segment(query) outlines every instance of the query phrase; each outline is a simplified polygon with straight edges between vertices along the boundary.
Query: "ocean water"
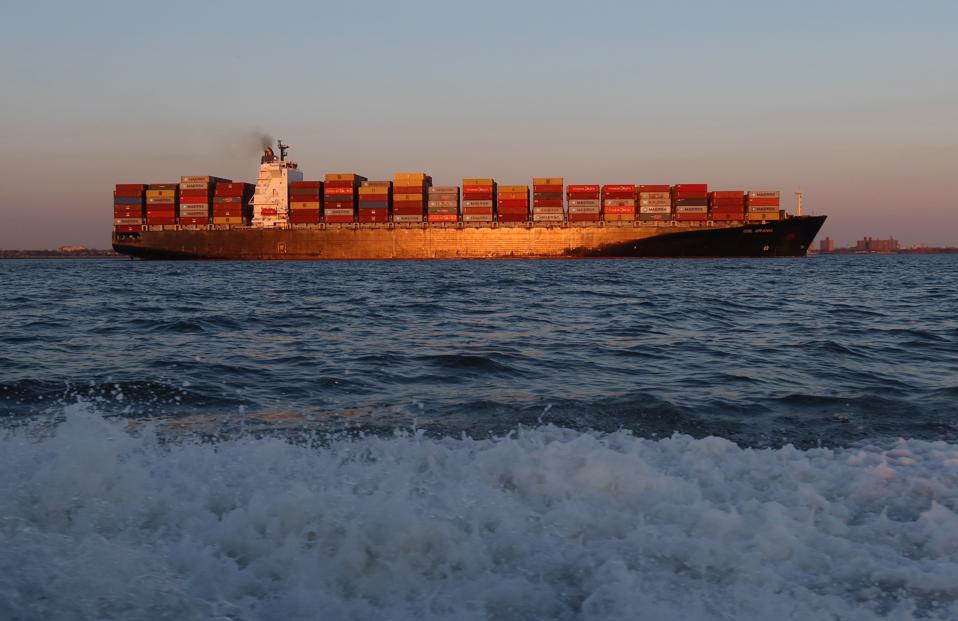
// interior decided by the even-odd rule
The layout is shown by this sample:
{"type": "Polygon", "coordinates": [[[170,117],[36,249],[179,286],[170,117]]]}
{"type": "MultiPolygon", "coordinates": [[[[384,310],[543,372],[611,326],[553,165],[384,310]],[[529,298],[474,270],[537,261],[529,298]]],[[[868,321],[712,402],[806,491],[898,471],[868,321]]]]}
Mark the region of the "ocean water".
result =
{"type": "Polygon", "coordinates": [[[196,263],[109,261],[0,261],[0,619],[789,619],[958,618],[958,264],[955,256],[834,256],[794,260],[196,263]]]}

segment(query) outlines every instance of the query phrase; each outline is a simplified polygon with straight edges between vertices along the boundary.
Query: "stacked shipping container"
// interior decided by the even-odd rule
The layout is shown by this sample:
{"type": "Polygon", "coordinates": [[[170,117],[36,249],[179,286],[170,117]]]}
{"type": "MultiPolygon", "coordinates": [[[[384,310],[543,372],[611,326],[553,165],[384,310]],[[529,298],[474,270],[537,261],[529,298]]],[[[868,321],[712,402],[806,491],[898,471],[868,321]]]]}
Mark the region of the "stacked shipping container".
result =
{"type": "Polygon", "coordinates": [[[748,221],[768,221],[780,219],[780,191],[749,191],[746,199],[747,217],[748,221]]]}
{"type": "Polygon", "coordinates": [[[671,189],[669,185],[643,184],[638,186],[637,196],[638,200],[638,220],[643,221],[669,221],[673,220],[672,211],[671,189]]]}
{"type": "Polygon", "coordinates": [[[491,178],[464,178],[462,182],[462,222],[471,223],[491,222],[494,221],[496,192],[497,183],[491,178]]]}
{"type": "Polygon", "coordinates": [[[327,173],[325,177],[325,181],[323,185],[323,218],[326,223],[354,223],[358,192],[361,182],[368,180],[360,175],[353,173],[327,173]]]}
{"type": "Polygon", "coordinates": [[[358,223],[388,223],[391,213],[392,191],[393,183],[385,179],[384,181],[364,181],[359,188],[358,223]]]}
{"type": "Polygon", "coordinates": [[[529,187],[524,185],[497,185],[497,221],[503,223],[516,223],[529,221],[529,187]]]}
{"type": "Polygon", "coordinates": [[[708,184],[677,184],[672,187],[672,210],[677,221],[708,221],[708,184]]]}
{"type": "Polygon", "coordinates": [[[213,203],[213,213],[212,224],[217,225],[243,226],[248,224],[252,216],[252,207],[249,203],[252,198],[255,187],[253,184],[227,182],[215,184],[213,203]]]}
{"type": "Polygon", "coordinates": [[[600,218],[601,206],[599,185],[567,185],[568,218],[569,222],[598,222],[600,218]]]}
{"type": "Polygon", "coordinates": [[[321,220],[323,181],[294,181],[289,184],[289,224],[319,224],[321,220]]]}
{"type": "Polygon", "coordinates": [[[432,178],[424,173],[395,173],[393,183],[393,221],[399,223],[423,223],[428,193],[428,189],[432,184],[432,178]]]}
{"type": "Polygon", "coordinates": [[[459,186],[433,186],[429,188],[427,210],[428,208],[428,214],[427,218],[430,223],[454,223],[458,221],[459,217],[459,186]]]}
{"type": "Polygon", "coordinates": [[[710,219],[714,221],[724,222],[729,221],[743,221],[745,218],[745,195],[743,191],[739,190],[726,190],[724,191],[713,191],[709,193],[710,199],[710,219]]]}
{"type": "Polygon", "coordinates": [[[564,221],[565,215],[563,196],[564,178],[533,178],[533,195],[532,218],[534,222],[549,222],[560,223],[564,221]]]}
{"type": "Polygon", "coordinates": [[[213,192],[216,184],[229,182],[229,180],[211,176],[182,176],[179,187],[179,224],[185,226],[205,226],[211,223],[210,219],[213,201],[213,192]]]}
{"type": "Polygon", "coordinates": [[[146,224],[152,226],[176,224],[176,211],[179,186],[174,184],[151,184],[147,186],[146,195],[146,224]]]}
{"type": "Polygon", "coordinates": [[[618,184],[614,185],[603,185],[602,190],[602,209],[604,220],[608,222],[627,221],[634,221],[636,216],[635,210],[637,190],[635,184],[618,184]]]}
{"type": "Polygon", "coordinates": [[[114,225],[115,232],[126,233],[141,232],[144,223],[145,211],[145,192],[146,186],[142,184],[116,184],[113,195],[114,225]]]}

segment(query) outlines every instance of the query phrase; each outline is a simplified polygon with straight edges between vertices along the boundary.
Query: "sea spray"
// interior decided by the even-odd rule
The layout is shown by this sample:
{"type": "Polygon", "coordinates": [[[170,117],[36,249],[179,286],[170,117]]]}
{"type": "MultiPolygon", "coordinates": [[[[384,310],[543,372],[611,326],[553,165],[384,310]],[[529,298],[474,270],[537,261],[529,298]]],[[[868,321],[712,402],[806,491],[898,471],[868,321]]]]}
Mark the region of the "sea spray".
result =
{"type": "Polygon", "coordinates": [[[956,617],[958,605],[958,445],[912,440],[865,444],[843,449],[747,449],[717,437],[645,439],[627,432],[599,433],[544,425],[493,438],[430,438],[419,432],[334,439],[317,448],[277,438],[244,436],[218,442],[159,434],[149,426],[129,428],[129,421],[104,419],[90,404],[69,405],[58,427],[9,429],[0,441],[0,615],[4,618],[209,618],[504,618],[793,618],[956,617]]]}

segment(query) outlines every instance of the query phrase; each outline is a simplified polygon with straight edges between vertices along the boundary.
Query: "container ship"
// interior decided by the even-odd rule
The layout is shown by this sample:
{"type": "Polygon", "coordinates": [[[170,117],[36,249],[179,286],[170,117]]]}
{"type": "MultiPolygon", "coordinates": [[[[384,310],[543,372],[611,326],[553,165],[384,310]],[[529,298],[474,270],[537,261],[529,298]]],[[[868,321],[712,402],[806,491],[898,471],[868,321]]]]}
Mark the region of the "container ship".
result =
{"type": "Polygon", "coordinates": [[[182,176],[179,183],[117,184],[114,191],[113,249],[134,258],[212,260],[548,258],[647,257],[805,257],[826,216],[802,216],[799,194],[795,216],[783,211],[779,190],[710,190],[707,184],[566,184],[563,177],[533,178],[531,185],[504,185],[491,178],[463,178],[460,185],[434,185],[431,176],[423,172],[395,174],[392,180],[370,180],[356,173],[329,173],[321,180],[307,180],[296,163],[286,159],[288,146],[278,140],[277,151],[265,147],[255,185],[208,175],[182,176]]]}

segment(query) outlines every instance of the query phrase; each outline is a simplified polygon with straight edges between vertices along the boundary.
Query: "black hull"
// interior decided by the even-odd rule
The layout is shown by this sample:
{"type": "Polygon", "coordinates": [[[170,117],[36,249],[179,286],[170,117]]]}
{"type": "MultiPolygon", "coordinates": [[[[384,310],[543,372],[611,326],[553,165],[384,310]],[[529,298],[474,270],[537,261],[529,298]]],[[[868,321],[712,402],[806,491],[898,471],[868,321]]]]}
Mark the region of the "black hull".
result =
{"type": "Polygon", "coordinates": [[[804,257],[825,221],[826,216],[794,217],[794,218],[761,224],[753,224],[731,228],[708,228],[644,238],[630,242],[622,242],[592,249],[577,249],[576,256],[589,257],[701,258],[804,257]]]}
{"type": "Polygon", "coordinates": [[[139,234],[114,237],[113,246],[117,252],[141,259],[234,260],[388,259],[539,258],[622,258],[645,257],[675,258],[710,257],[804,257],[825,220],[825,215],[743,225],[679,227],[628,226],[582,227],[570,226],[536,227],[440,227],[270,229],[180,230],[145,231],[139,234]]]}

